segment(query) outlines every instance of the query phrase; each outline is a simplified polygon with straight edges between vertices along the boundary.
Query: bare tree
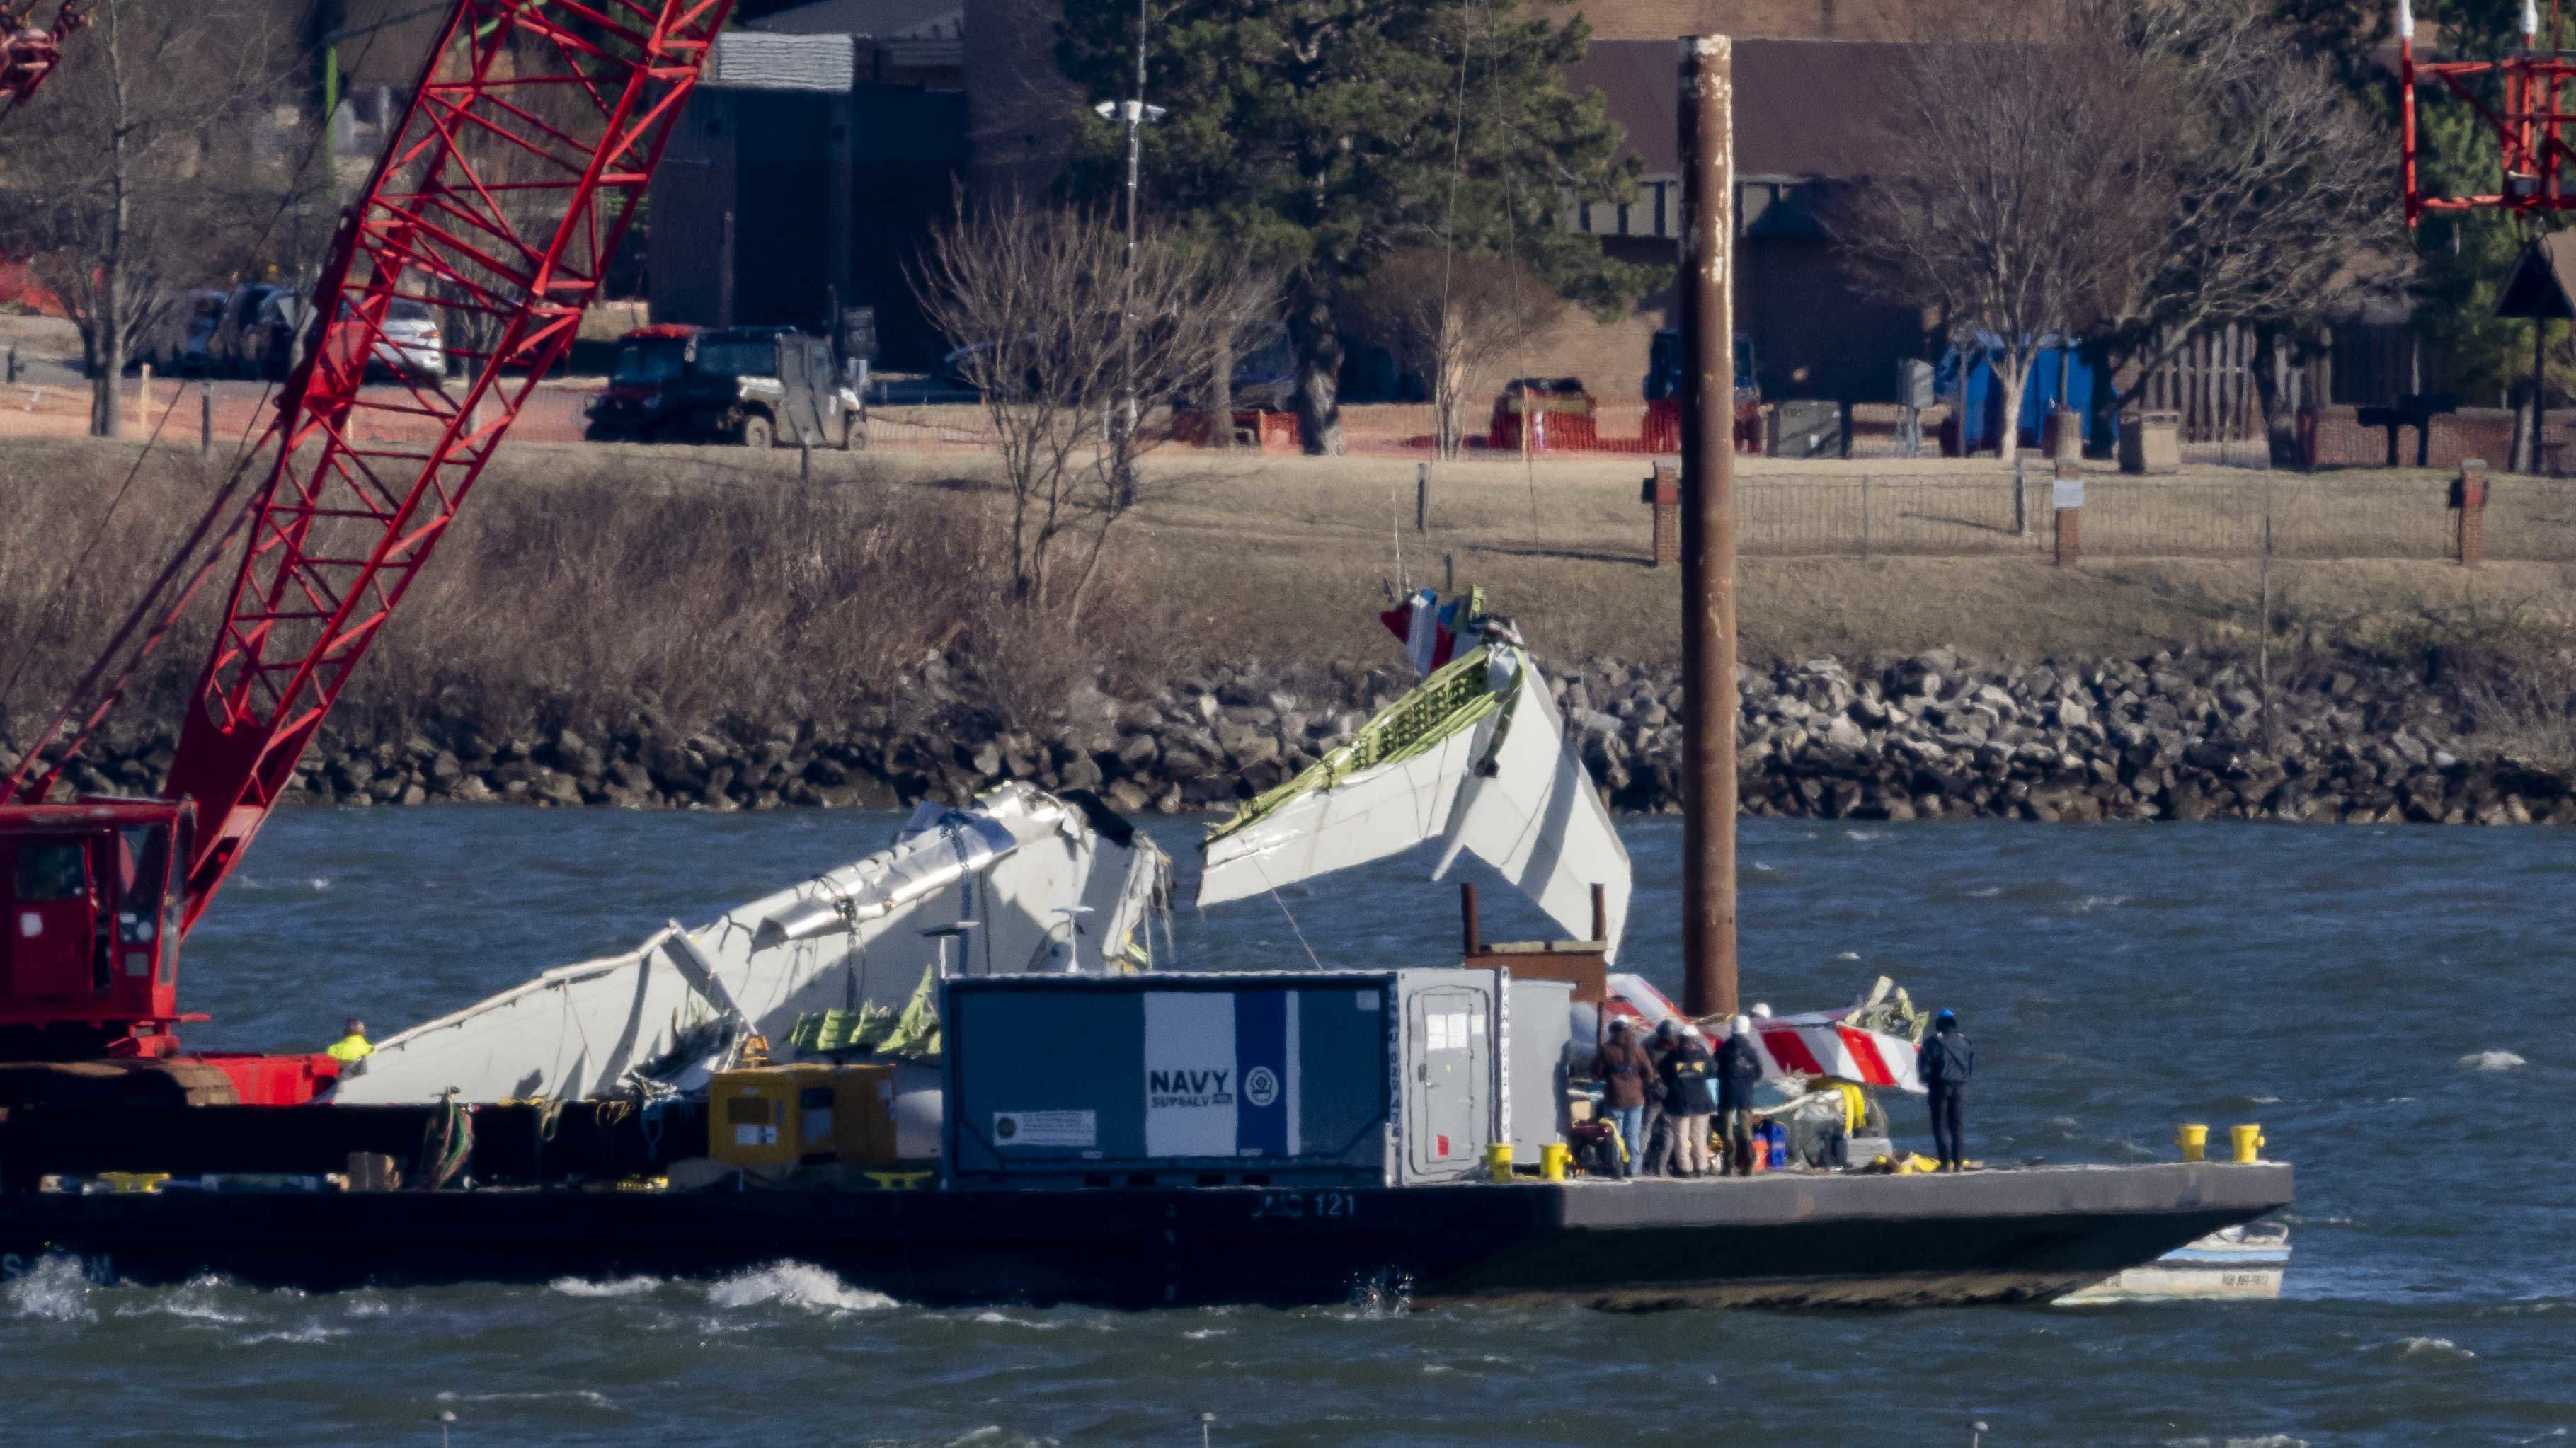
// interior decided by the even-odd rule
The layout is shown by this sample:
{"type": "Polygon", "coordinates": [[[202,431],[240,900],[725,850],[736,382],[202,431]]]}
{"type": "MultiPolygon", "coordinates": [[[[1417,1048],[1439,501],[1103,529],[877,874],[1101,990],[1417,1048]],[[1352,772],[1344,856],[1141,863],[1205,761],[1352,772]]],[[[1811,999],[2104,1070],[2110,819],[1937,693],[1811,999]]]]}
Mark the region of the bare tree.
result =
{"type": "Polygon", "coordinates": [[[267,9],[233,0],[177,5],[161,0],[98,0],[91,30],[71,49],[39,105],[15,120],[0,170],[0,250],[25,255],[39,278],[62,299],[82,340],[84,363],[93,381],[92,434],[115,437],[120,427],[118,378],[141,338],[172,313],[188,287],[224,280],[246,265],[293,179],[291,158],[262,155],[260,142],[284,91],[286,52],[267,9]]]}
{"type": "Polygon", "coordinates": [[[2047,336],[2085,332],[2122,311],[2154,267],[2160,229],[2171,226],[2175,205],[2169,169],[2161,160],[2164,90],[2122,31],[2095,24],[2108,0],[2063,0],[2005,11],[1975,6],[1935,33],[1980,36],[1975,41],[1932,40],[1908,48],[1897,72],[1886,128],[1874,141],[1883,167],[1837,206],[1833,230],[1866,285],[1895,301],[1940,306],[1956,340],[1995,355],[2005,423],[1998,447],[2007,462],[2017,454],[2017,420],[2033,355],[2047,336]]]}
{"type": "Polygon", "coordinates": [[[1122,486],[1138,455],[1170,437],[1170,401],[1199,390],[1220,358],[1238,350],[1251,319],[1276,314],[1269,290],[1238,259],[1150,232],[1135,247],[1132,311],[1128,310],[1122,232],[1105,213],[1037,208],[1014,199],[959,213],[934,231],[912,282],[930,320],[962,354],[956,370],[979,392],[1011,493],[1011,597],[1024,609],[1077,625],[1117,525],[1134,504],[1133,492],[1122,486]],[[1130,386],[1146,406],[1137,428],[1115,425],[1130,386]]]}
{"type": "MultiPolygon", "coordinates": [[[[2355,97],[2293,31],[2261,7],[2206,3],[2202,0],[2126,0],[2121,13],[2104,16],[2164,90],[2163,150],[2176,212],[2159,234],[2154,264],[2111,322],[2112,349],[2144,374],[2167,360],[2197,331],[2213,324],[2250,323],[2271,342],[2284,323],[2306,323],[2367,291],[2395,292],[2410,274],[2412,253],[2394,206],[2396,149],[2355,97]]],[[[2261,369],[2265,407],[2271,409],[2269,369],[2261,369]]]]}
{"type": "Polygon", "coordinates": [[[1570,306],[1562,294],[1509,258],[1486,253],[1454,255],[1438,251],[1414,251],[1391,258],[1351,288],[1346,298],[1363,331],[1431,385],[1440,457],[1455,458],[1463,446],[1468,392],[1536,335],[1555,323],[1570,306]]]}

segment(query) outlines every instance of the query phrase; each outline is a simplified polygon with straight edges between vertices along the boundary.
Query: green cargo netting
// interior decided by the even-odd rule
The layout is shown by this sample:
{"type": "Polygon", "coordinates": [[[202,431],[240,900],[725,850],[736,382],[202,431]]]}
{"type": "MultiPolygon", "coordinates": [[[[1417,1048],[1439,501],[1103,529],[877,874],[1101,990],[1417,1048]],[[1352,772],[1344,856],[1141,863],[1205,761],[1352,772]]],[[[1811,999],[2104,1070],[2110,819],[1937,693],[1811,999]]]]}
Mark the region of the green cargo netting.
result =
{"type": "Polygon", "coordinates": [[[1353,775],[1409,759],[1474,726],[1499,706],[1505,696],[1492,688],[1487,675],[1488,647],[1478,647],[1431,674],[1418,686],[1368,722],[1350,739],[1289,781],[1247,802],[1234,816],[1209,831],[1211,843],[1252,824],[1307,793],[1330,788],[1353,775]]]}
{"type": "Polygon", "coordinates": [[[800,1013],[789,1034],[789,1044],[799,1052],[816,1055],[843,1053],[887,1054],[913,1058],[934,1057],[941,1053],[943,1038],[936,1007],[937,979],[935,966],[929,966],[900,1017],[888,1006],[872,1001],[863,1003],[857,1011],[833,1010],[800,1013]]]}

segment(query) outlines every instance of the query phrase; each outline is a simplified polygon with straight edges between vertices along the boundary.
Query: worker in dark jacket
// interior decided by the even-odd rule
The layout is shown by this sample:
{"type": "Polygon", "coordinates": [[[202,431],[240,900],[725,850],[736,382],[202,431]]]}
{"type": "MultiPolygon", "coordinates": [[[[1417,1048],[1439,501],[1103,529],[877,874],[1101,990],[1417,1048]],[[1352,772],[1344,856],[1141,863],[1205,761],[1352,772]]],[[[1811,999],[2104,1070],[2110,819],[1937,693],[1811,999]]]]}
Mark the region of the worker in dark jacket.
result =
{"type": "Polygon", "coordinates": [[[1934,1140],[1942,1170],[1955,1172],[1964,1169],[1963,1118],[1963,1094],[1976,1066],[1973,1045],[1959,1027],[1954,1012],[1945,1008],[1937,1014],[1933,1031],[1918,1050],[1918,1075],[1928,1090],[1934,1140]]]}
{"type": "Polygon", "coordinates": [[[1672,1174],[1688,1178],[1708,1175],[1708,1143],[1710,1120],[1716,1106],[1713,1058],[1698,1027],[1685,1025],[1678,1032],[1680,1038],[1663,1057],[1661,1068],[1667,1114],[1673,1119],[1676,1135],[1672,1174]]]}
{"type": "Polygon", "coordinates": [[[1611,1022],[1608,1039],[1591,1064],[1590,1075],[1604,1084],[1604,1110],[1620,1136],[1620,1178],[1633,1179],[1645,1154],[1644,1119],[1649,1098],[1659,1092],[1655,1061],[1633,1036],[1630,1023],[1624,1019],[1611,1022]]]}
{"type": "Polygon", "coordinates": [[[1734,1174],[1752,1173],[1753,1092],[1763,1073],[1762,1058],[1753,1034],[1751,1019],[1739,1014],[1732,1019],[1730,1034],[1717,1052],[1718,1130],[1729,1152],[1721,1170],[1734,1174]]]}

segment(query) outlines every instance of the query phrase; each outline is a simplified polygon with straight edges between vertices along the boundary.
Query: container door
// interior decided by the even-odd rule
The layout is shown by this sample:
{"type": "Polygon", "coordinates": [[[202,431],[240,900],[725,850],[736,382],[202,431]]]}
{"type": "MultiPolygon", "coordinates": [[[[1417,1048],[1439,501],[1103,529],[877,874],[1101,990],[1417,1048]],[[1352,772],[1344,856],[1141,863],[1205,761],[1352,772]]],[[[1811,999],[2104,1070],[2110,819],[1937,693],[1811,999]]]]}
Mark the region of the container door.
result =
{"type": "Polygon", "coordinates": [[[15,999],[87,997],[99,989],[93,966],[97,955],[97,905],[88,842],[80,838],[30,836],[11,841],[7,875],[11,890],[6,923],[10,995],[15,999]]]}
{"type": "Polygon", "coordinates": [[[1486,1135],[1481,1123],[1491,1060],[1484,1038],[1490,1025],[1487,1002],[1471,990],[1441,989],[1416,993],[1408,1001],[1407,1046],[1410,1058],[1404,1131],[1411,1170],[1432,1174],[1469,1169],[1480,1159],[1486,1135]]]}

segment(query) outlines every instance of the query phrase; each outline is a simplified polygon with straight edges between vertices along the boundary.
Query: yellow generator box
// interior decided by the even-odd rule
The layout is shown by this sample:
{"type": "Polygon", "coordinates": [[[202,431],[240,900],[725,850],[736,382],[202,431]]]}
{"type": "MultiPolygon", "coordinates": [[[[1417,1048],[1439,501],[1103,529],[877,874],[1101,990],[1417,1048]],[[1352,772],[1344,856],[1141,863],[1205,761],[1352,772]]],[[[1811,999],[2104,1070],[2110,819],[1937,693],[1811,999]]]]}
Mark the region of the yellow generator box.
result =
{"type": "Polygon", "coordinates": [[[893,1114],[895,1067],[885,1064],[840,1066],[829,1071],[834,1097],[832,1144],[837,1159],[846,1163],[885,1163],[897,1159],[895,1123],[893,1114]]]}
{"type": "Polygon", "coordinates": [[[793,1069],[755,1068],[715,1073],[709,1095],[709,1157],[727,1166],[776,1173],[795,1167],[804,1155],[800,1093],[804,1083],[793,1069]]]}
{"type": "Polygon", "coordinates": [[[775,1174],[803,1165],[842,1162],[883,1162],[895,1159],[892,1065],[798,1064],[717,1072],[710,1088],[710,1157],[724,1165],[775,1174]]]}

